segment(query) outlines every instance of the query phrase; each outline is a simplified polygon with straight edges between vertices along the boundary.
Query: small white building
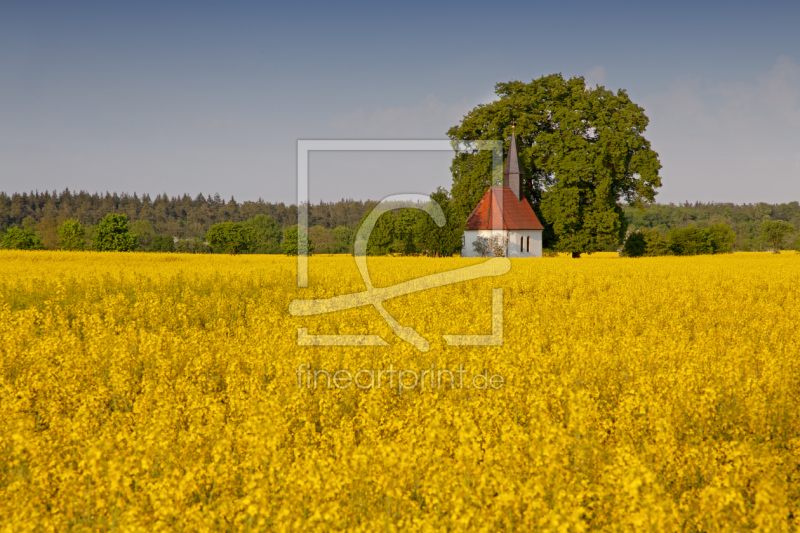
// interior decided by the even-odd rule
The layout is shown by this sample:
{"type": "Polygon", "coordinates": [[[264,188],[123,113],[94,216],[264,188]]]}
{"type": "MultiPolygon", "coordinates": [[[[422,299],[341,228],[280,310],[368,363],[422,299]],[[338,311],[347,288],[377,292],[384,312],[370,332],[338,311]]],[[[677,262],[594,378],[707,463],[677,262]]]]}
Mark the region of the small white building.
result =
{"type": "MultiPolygon", "coordinates": [[[[506,257],[542,257],[542,233],[544,228],[529,203],[522,194],[522,178],[519,166],[515,137],[512,133],[509,155],[506,162],[502,187],[490,187],[467,219],[466,228],[462,240],[462,257],[481,257],[474,249],[474,244],[479,237],[483,237],[491,241],[494,236],[498,236],[501,242],[507,242],[505,252],[506,257]]],[[[490,250],[486,256],[493,255],[490,250]]]]}

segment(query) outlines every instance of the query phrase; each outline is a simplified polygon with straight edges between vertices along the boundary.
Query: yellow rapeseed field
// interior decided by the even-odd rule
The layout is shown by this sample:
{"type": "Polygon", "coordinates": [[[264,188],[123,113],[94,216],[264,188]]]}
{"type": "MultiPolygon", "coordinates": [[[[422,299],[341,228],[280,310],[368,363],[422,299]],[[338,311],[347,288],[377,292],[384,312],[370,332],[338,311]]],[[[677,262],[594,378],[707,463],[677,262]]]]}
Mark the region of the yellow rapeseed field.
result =
{"type": "MultiPolygon", "coordinates": [[[[286,257],[0,251],[0,527],[2,531],[118,530],[123,531],[590,531],[794,531],[800,520],[800,256],[794,253],[634,259],[602,257],[513,260],[510,273],[407,295],[388,301],[385,308],[404,326],[412,326],[432,344],[426,353],[398,339],[374,307],[295,318],[287,312],[292,299],[326,297],[365,290],[352,257],[311,257],[309,288],[296,288],[296,261],[286,257]],[[500,387],[459,386],[447,371],[438,386],[326,387],[327,379],[308,385],[312,373],[388,369],[442,369],[503,378],[500,387]],[[504,290],[504,345],[495,347],[446,346],[441,334],[491,334],[492,288],[504,290]],[[380,334],[391,346],[297,346],[298,327],[313,335],[380,334]]],[[[465,259],[377,258],[368,260],[374,284],[382,286],[478,262],[465,259]]]]}

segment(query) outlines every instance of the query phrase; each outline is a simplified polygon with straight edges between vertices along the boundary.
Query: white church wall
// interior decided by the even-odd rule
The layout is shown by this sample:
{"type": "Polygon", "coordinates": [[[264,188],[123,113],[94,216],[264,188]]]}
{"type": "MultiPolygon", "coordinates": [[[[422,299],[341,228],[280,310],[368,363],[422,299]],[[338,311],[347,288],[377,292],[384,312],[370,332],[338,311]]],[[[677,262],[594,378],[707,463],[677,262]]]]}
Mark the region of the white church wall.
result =
{"type": "Polygon", "coordinates": [[[499,235],[503,237],[508,237],[509,241],[508,246],[508,257],[542,257],[542,230],[466,230],[463,236],[463,246],[461,254],[462,257],[481,257],[474,251],[473,244],[478,237],[484,237],[491,240],[494,235],[499,235]]]}

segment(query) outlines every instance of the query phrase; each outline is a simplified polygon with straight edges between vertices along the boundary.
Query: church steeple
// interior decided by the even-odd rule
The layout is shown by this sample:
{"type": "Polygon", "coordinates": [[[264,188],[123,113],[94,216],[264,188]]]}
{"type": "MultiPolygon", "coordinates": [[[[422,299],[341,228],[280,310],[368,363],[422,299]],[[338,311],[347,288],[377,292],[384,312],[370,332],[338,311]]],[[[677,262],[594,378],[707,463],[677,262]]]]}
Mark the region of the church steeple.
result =
{"type": "Polygon", "coordinates": [[[503,186],[510,188],[519,201],[523,199],[522,190],[522,177],[519,162],[514,130],[516,126],[512,120],[512,135],[503,175],[503,186]]]}

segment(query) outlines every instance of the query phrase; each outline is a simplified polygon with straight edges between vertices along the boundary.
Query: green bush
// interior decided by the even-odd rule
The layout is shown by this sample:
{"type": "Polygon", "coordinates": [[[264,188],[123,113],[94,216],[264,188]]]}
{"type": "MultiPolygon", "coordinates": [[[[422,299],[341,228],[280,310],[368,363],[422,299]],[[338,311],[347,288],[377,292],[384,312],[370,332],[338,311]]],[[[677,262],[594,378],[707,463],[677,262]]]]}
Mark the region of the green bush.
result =
{"type": "Polygon", "coordinates": [[[254,235],[254,244],[252,248],[252,253],[265,254],[277,254],[281,252],[280,245],[282,237],[282,231],[281,227],[272,217],[263,214],[259,214],[254,217],[242,223],[242,226],[252,228],[254,235]]]}
{"type": "Polygon", "coordinates": [[[620,254],[623,257],[640,257],[645,255],[646,248],[645,233],[641,231],[637,230],[628,234],[626,238],[620,254]]]}
{"type": "Polygon", "coordinates": [[[68,219],[58,227],[57,231],[58,237],[58,247],[60,250],[73,251],[80,251],[86,249],[85,230],[78,220],[68,219]]]}
{"type": "Polygon", "coordinates": [[[668,234],[669,245],[670,249],[674,255],[679,256],[704,255],[713,253],[708,232],[692,225],[684,228],[679,228],[671,230],[668,234]]]}
{"type": "Polygon", "coordinates": [[[246,227],[241,224],[230,222],[225,222],[212,225],[206,236],[206,239],[216,251],[222,251],[234,255],[251,251],[255,243],[255,230],[251,227],[246,227]]]}
{"type": "Polygon", "coordinates": [[[40,250],[44,249],[44,244],[42,240],[33,230],[16,228],[10,228],[6,233],[2,240],[0,247],[9,250],[40,250]]]}
{"type": "Polygon", "coordinates": [[[299,254],[297,252],[311,254],[314,252],[314,244],[311,238],[306,235],[306,239],[302,240],[307,241],[308,245],[307,249],[303,247],[298,249],[298,225],[288,227],[284,232],[283,241],[281,244],[281,248],[284,254],[290,256],[295,256],[299,254]]]}
{"type": "Polygon", "coordinates": [[[122,214],[110,213],[94,228],[94,235],[92,247],[94,251],[117,251],[126,252],[133,251],[136,247],[138,243],[138,236],[129,232],[127,216],[122,214]]]}
{"type": "Polygon", "coordinates": [[[709,242],[711,246],[713,254],[732,253],[737,238],[736,234],[729,225],[722,223],[715,223],[706,229],[709,237],[709,242]]]}
{"type": "Polygon", "coordinates": [[[150,251],[153,252],[169,253],[175,251],[175,246],[173,237],[170,235],[153,235],[150,247],[150,251]]]}

